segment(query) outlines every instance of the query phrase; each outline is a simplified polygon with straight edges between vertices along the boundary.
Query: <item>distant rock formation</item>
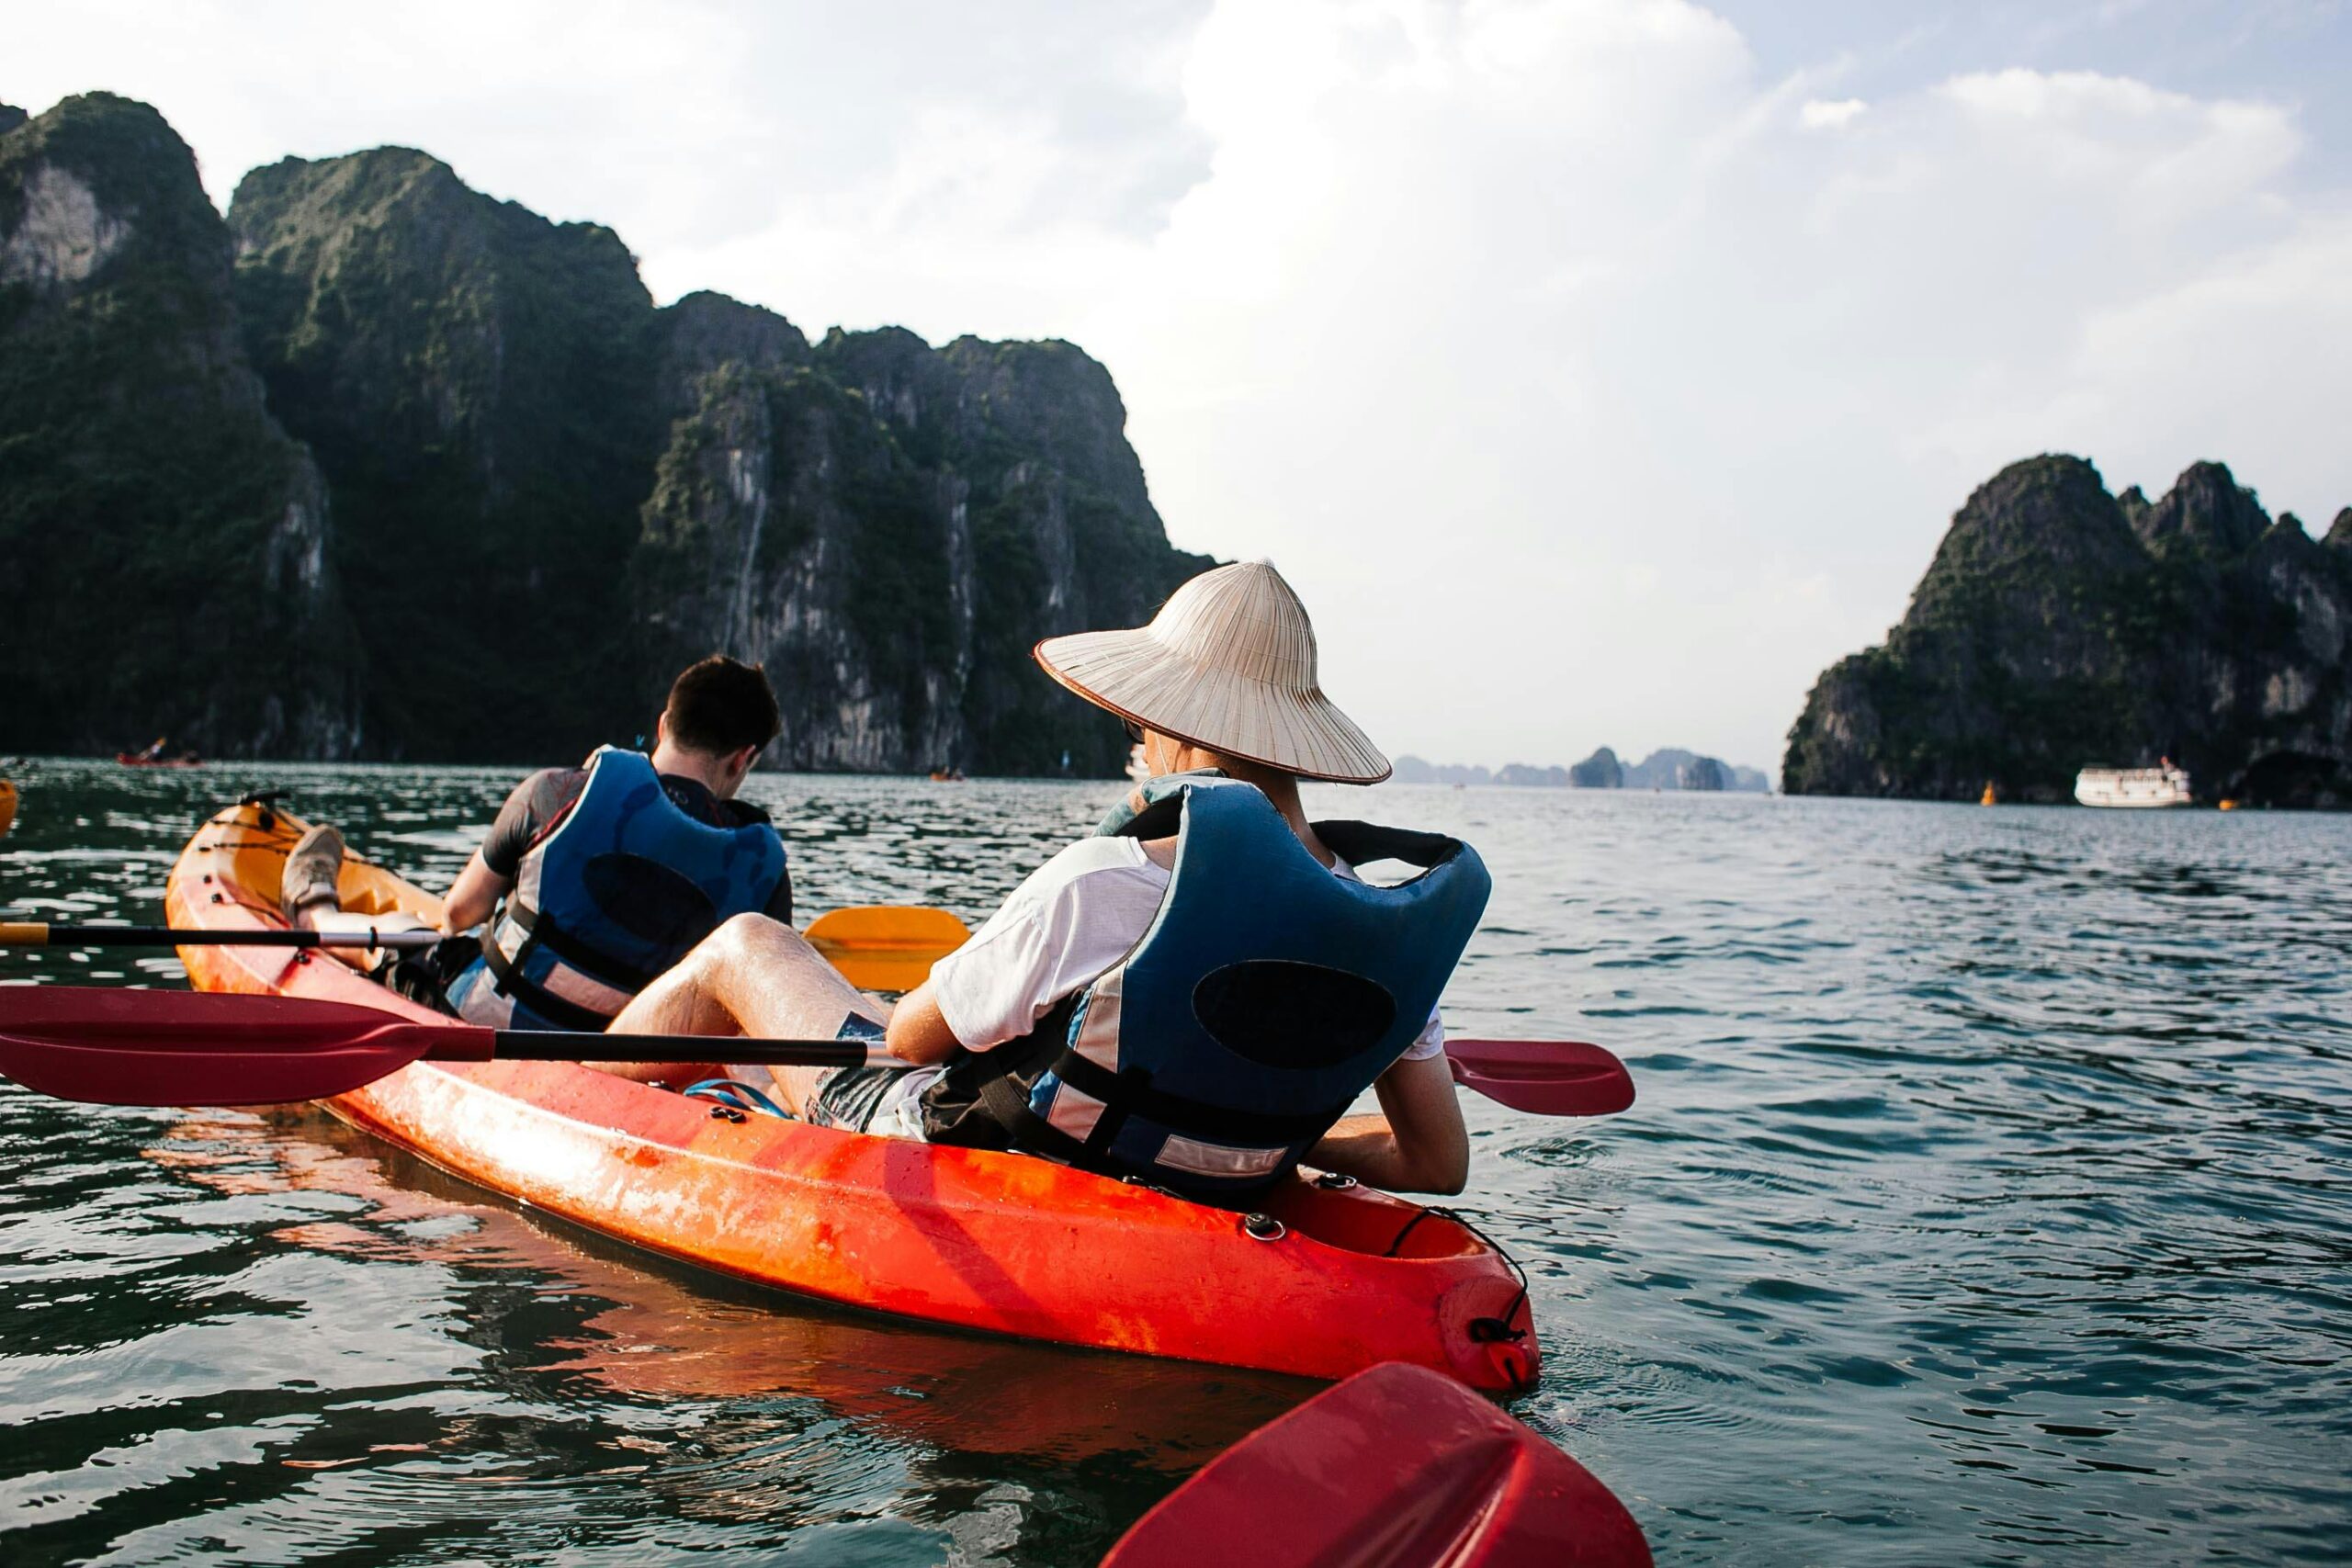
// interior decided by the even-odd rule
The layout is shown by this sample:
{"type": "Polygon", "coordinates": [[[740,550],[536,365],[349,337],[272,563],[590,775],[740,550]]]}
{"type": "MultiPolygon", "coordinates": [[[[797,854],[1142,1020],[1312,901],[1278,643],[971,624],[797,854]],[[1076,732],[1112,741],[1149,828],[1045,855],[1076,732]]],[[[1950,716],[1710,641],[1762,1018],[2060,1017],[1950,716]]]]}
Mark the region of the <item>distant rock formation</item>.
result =
{"type": "Polygon", "coordinates": [[[1574,787],[1614,789],[1623,785],[1623,768],[1612,749],[1603,746],[1584,761],[1569,768],[1570,783],[1574,787]]]}
{"type": "Polygon", "coordinates": [[[2048,455],[2014,464],[1977,491],[1955,517],[1905,617],[1882,646],[1845,659],[1822,675],[1790,734],[1782,787],[1796,792],[1974,800],[1989,779],[2002,800],[2064,801],[2083,765],[2148,765],[2167,755],[2188,770],[2198,794],[2281,804],[2352,804],[2352,508],[2339,514],[2324,544],[2312,541],[2290,514],[2274,521],[2221,464],[2196,464],[2154,503],[2135,487],[2111,497],[2090,463],[2048,455]]]}
{"type": "Polygon", "coordinates": [[[1638,763],[1623,768],[1623,787],[1634,789],[1764,792],[1770,790],[1770,779],[1759,770],[1730,765],[1717,759],[1679,749],[1660,749],[1638,763]]]}
{"type": "Polygon", "coordinates": [[[0,637],[9,653],[0,737],[6,747],[107,752],[161,735],[203,751],[342,757],[361,748],[360,658],[344,606],[326,491],[309,454],[273,418],[241,341],[232,290],[230,234],[202,190],[191,152],[151,107],[109,94],[68,98],[38,117],[0,109],[0,637]]]}
{"type": "Polygon", "coordinates": [[[1625,788],[1717,790],[1764,793],[1770,789],[1770,780],[1760,770],[1732,766],[1714,759],[1676,749],[1659,750],[1638,764],[1623,765],[1611,748],[1602,747],[1583,761],[1567,767],[1512,763],[1490,773],[1485,767],[1431,764],[1413,755],[1395,759],[1394,781],[1406,784],[1492,784],[1521,787],[1625,788]]]}
{"type": "Polygon", "coordinates": [[[1448,764],[1431,764],[1416,756],[1408,755],[1394,759],[1392,776],[1394,782],[1410,784],[1476,784],[1484,785],[1494,782],[1494,775],[1486,767],[1448,764]]]}

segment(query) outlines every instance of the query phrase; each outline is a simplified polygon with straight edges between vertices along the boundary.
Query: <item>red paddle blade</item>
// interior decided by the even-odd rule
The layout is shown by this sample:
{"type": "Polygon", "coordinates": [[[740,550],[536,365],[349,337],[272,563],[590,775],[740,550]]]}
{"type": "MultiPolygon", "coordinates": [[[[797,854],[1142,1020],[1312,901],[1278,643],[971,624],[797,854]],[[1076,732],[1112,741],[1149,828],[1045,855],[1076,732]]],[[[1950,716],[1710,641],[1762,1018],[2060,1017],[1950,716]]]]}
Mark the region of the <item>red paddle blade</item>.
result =
{"type": "Polygon", "coordinates": [[[1429,1369],[1388,1362],[1357,1374],[1240,1440],[1138,1521],[1104,1558],[1100,1568],[1196,1568],[1225,1562],[1279,1563],[1287,1568],[1346,1568],[1441,1563],[1455,1568],[1645,1568],[1652,1557],[1636,1522],[1610,1491],[1577,1462],[1460,1384],[1429,1369]]]}
{"type": "Polygon", "coordinates": [[[65,1100],[110,1104],[229,1106],[281,1103],[331,1097],[373,1081],[427,1054],[448,1032],[490,1035],[486,1030],[413,1024],[375,1009],[322,1000],[269,996],[52,987],[0,987],[0,1073],[40,1093],[65,1100]]]}
{"type": "Polygon", "coordinates": [[[1612,1114],[1629,1108],[1636,1098],[1633,1079],[1621,1060],[1601,1046],[1574,1042],[1446,1040],[1445,1048],[1454,1081],[1512,1108],[1538,1114],[1577,1116],[1612,1114]]]}

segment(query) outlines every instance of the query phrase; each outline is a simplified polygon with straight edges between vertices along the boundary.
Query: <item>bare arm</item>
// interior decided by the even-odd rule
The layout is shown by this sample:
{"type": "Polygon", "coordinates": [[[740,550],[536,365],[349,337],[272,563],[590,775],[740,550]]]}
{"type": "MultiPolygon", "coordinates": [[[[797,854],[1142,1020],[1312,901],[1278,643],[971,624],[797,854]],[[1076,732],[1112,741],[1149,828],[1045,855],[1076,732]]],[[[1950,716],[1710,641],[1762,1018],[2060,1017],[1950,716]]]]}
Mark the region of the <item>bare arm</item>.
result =
{"type": "Polygon", "coordinates": [[[469,858],[446,897],[441,928],[446,934],[454,935],[481,924],[491,916],[498,900],[512,887],[512,882],[490,870],[479,850],[469,858]]]}
{"type": "Polygon", "coordinates": [[[945,1062],[961,1044],[942,1016],[930,982],[926,981],[904,996],[892,1010],[887,1026],[886,1043],[891,1054],[912,1065],[922,1066],[945,1062]]]}
{"type": "Polygon", "coordinates": [[[1469,1144],[1449,1067],[1442,1055],[1421,1060],[1399,1060],[1374,1085],[1383,1113],[1344,1118],[1307,1154],[1306,1164],[1346,1174],[1383,1190],[1451,1194],[1462,1191],[1468,1173],[1469,1144]]]}

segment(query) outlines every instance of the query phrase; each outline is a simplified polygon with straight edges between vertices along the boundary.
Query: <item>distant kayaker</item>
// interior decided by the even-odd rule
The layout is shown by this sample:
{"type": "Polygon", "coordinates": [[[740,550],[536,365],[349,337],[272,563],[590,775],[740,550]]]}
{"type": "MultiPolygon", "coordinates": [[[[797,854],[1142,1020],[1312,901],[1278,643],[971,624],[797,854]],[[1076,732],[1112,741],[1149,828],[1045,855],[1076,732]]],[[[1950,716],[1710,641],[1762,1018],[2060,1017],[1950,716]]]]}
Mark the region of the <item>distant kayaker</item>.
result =
{"type": "Polygon", "coordinates": [[[805,1120],[849,1130],[1035,1153],[1217,1201],[1242,1201],[1305,1162],[1395,1190],[1460,1191],[1469,1149],[1434,1004],[1485,905],[1486,872],[1459,840],[1350,823],[1310,823],[1299,801],[1300,779],[1377,783],[1389,763],[1319,689],[1313,632],[1303,604],[1269,564],[1219,567],[1182,586],[1148,627],[1047,638],[1035,656],[1064,687],[1128,720],[1150,775],[1095,836],[1070,846],[1028,877],[980,930],[890,1011],[854,989],[797,933],[772,919],[735,919],[624,1010],[613,1031],[882,1040],[906,1067],[778,1068],[774,1081],[805,1120]],[[1406,860],[1422,873],[1395,888],[1357,879],[1348,860],[1406,860]],[[1344,1115],[1364,1089],[1376,1087],[1382,1114],[1344,1115]]]}
{"type": "MultiPolygon", "coordinates": [[[[442,929],[453,937],[482,926],[480,939],[445,944],[388,976],[402,989],[488,1027],[601,1030],[631,997],[731,916],[753,912],[788,926],[793,903],[784,846],[765,813],[736,796],[754,761],[781,728],[777,702],[762,668],[714,654],[678,675],[657,723],[651,756],[605,747],[578,767],[543,769],[519,784],[446,897],[442,929]]],[[[286,913],[297,926],[364,923],[366,917],[338,914],[336,880],[345,850],[334,829],[321,825],[308,830],[290,854],[283,885],[286,913]]]]}

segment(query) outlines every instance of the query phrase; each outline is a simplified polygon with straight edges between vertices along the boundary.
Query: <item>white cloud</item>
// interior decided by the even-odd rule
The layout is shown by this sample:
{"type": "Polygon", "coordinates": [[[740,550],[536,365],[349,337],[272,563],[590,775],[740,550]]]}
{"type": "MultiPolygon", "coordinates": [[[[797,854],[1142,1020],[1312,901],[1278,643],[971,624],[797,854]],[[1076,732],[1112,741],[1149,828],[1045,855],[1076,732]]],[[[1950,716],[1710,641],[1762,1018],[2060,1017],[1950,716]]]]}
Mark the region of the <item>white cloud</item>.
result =
{"type": "Polygon", "coordinates": [[[1951,510],[2005,461],[2044,449],[2076,450],[2153,491],[2196,457],[2223,457],[2270,502],[2323,520],[2352,497],[2336,359],[2352,321],[2345,194],[2313,180],[2296,114],[2278,103],[2196,96],[2109,72],[1977,71],[1837,96],[1843,65],[1770,78],[1728,21],[1684,0],[1232,0],[1208,10],[1148,2],[1016,16],[984,7],[526,6],[404,11],[400,28],[306,6],[57,7],[17,26],[0,97],[106,85],[156,100],[202,152],[217,195],[243,163],[393,140],[427,146],[496,194],[618,227],[661,297],[710,286],[780,308],[809,328],[899,321],[926,334],[1068,335],[1111,365],[1170,533],[1186,547],[1279,560],[1317,611],[1332,690],[1391,749],[1487,763],[1685,743],[1769,765],[1813,675],[1896,619],[1951,510]]]}
{"type": "Polygon", "coordinates": [[[1799,124],[1807,130],[1834,130],[1843,128],[1866,111],[1869,106],[1862,99],[1850,98],[1840,100],[1807,100],[1799,110],[1799,124]]]}

